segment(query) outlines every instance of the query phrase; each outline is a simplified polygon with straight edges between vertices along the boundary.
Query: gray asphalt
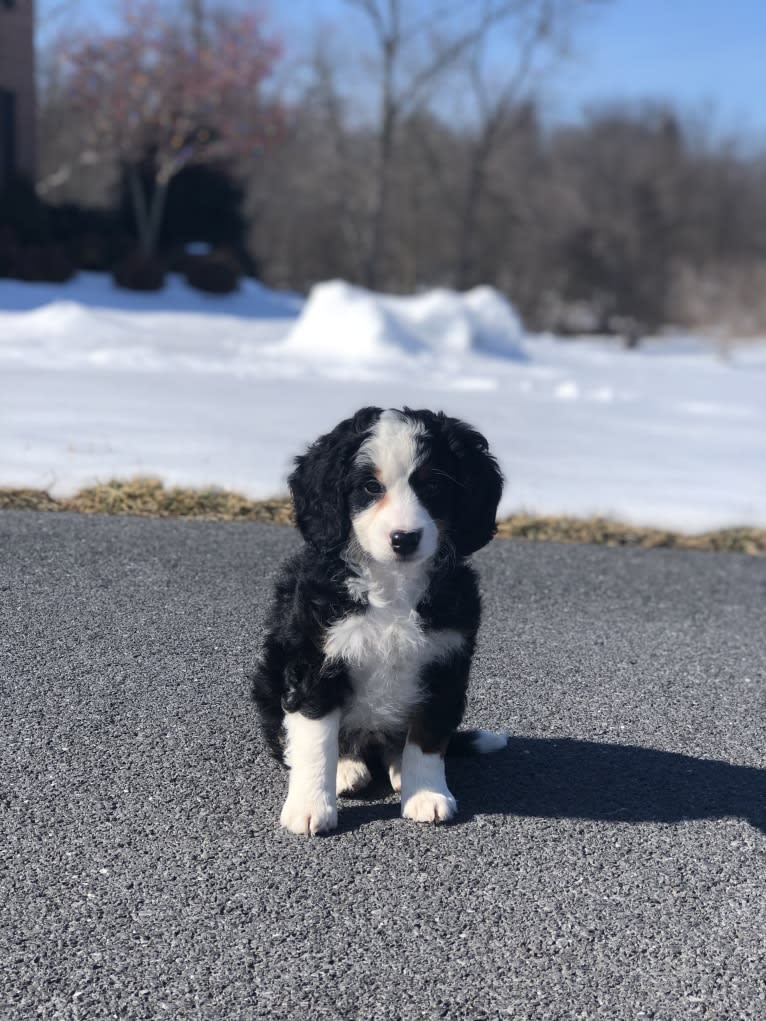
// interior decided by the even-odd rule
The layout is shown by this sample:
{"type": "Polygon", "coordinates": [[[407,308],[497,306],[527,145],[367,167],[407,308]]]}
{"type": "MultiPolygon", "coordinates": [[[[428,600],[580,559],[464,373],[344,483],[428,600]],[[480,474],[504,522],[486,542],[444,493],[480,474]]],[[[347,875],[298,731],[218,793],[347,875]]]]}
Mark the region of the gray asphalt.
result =
{"type": "Polygon", "coordinates": [[[485,596],[485,619],[475,665],[468,723],[511,731],[510,748],[494,757],[453,761],[447,770],[461,809],[456,823],[439,829],[402,821],[393,797],[345,803],[336,835],[311,840],[280,833],[277,822],[286,777],[265,754],[247,698],[243,669],[254,659],[277,562],[297,541],[281,527],[4,512],[0,514],[0,673],[2,696],[0,918],[0,1016],[11,1019],[470,1018],[766,1018],[766,561],[736,556],[497,542],[477,557],[485,596]]]}

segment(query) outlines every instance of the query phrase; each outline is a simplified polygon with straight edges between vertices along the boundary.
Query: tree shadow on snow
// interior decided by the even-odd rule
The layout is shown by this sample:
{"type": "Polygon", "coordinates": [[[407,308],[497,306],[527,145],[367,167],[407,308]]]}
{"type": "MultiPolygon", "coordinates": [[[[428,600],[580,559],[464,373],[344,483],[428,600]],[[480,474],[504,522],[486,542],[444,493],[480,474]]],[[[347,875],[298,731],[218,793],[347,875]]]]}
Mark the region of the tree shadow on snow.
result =
{"type": "Polygon", "coordinates": [[[540,739],[513,737],[504,751],[485,757],[448,761],[449,784],[460,800],[459,822],[478,814],[508,814],[552,818],[586,819],[598,821],[679,823],[684,820],[741,817],[766,834],[766,770],[634,746],[603,744],[571,739],[540,739]]]}

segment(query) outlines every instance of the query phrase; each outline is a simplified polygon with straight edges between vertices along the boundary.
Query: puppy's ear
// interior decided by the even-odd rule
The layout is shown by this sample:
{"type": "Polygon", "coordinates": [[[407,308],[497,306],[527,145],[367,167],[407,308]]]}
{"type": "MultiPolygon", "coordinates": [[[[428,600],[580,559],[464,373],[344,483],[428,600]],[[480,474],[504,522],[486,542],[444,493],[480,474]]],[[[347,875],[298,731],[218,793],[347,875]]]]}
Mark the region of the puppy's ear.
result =
{"type": "Polygon", "coordinates": [[[450,449],[458,463],[457,481],[459,485],[453,537],[458,554],[467,556],[486,545],[496,533],[496,514],[503,487],[503,477],[496,460],[488,451],[488,443],[485,437],[466,423],[440,414],[442,428],[450,449]]]}
{"type": "Polygon", "coordinates": [[[381,414],[381,409],[374,407],[360,409],[352,418],[344,420],[329,433],[322,436],[312,443],[305,454],[296,457],[294,472],[287,478],[295,509],[296,523],[304,539],[323,553],[340,549],[347,540],[350,530],[350,523],[345,482],[354,457],[369,430],[381,414]]]}

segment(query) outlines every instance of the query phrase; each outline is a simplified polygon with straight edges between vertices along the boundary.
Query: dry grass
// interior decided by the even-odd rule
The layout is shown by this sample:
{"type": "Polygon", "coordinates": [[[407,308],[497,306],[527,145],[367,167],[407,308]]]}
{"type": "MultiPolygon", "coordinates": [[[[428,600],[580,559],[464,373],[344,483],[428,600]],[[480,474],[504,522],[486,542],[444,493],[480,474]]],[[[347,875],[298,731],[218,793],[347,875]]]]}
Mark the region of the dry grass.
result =
{"type": "Polygon", "coordinates": [[[37,490],[0,488],[0,509],[22,509],[77,512],[87,514],[131,515],[153,517],[176,517],[215,520],[239,520],[262,521],[292,524],[292,512],[290,502],[286,498],[261,501],[251,501],[240,495],[215,488],[200,490],[178,487],[166,488],[158,478],[141,477],[126,481],[115,480],[81,490],[75,496],[65,499],[53,499],[47,492],[37,490]]]}
{"type": "Polygon", "coordinates": [[[672,548],[744,553],[752,555],[766,555],[766,529],[748,528],[733,528],[692,535],[663,530],[632,526],[598,517],[582,519],[566,517],[542,517],[518,514],[498,523],[498,536],[538,540],[649,548],[672,548]]]}
{"type": "MultiPolygon", "coordinates": [[[[137,478],[129,481],[114,481],[84,489],[71,498],[58,500],[41,490],[0,488],[0,509],[16,509],[186,518],[272,522],[288,525],[293,524],[291,503],[287,498],[253,501],[238,494],[216,489],[196,490],[177,487],[165,488],[160,480],[153,478],[137,478]]],[[[766,529],[735,528],[694,535],[630,526],[600,518],[541,517],[518,514],[499,522],[498,536],[538,540],[652,548],[657,547],[738,552],[753,555],[766,555],[766,529]]]]}

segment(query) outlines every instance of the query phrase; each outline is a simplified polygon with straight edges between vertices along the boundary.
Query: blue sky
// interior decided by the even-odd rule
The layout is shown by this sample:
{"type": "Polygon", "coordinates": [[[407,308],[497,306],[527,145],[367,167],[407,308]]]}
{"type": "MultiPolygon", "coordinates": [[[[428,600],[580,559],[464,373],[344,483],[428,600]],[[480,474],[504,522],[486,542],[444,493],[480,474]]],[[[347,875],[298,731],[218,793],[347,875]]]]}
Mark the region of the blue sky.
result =
{"type": "Polygon", "coordinates": [[[711,104],[723,126],[766,135],[766,3],[760,0],[614,0],[577,33],[577,55],[556,82],[560,104],[571,111],[586,102],[608,98],[669,97],[687,108],[698,108],[704,104],[711,104]]]}
{"type": "MultiPolygon", "coordinates": [[[[579,24],[574,39],[573,55],[557,71],[546,96],[546,108],[551,119],[574,119],[587,104],[618,100],[669,99],[696,113],[710,108],[719,131],[740,133],[766,143],[766,0],[604,0],[579,24]]],[[[273,24],[280,28],[288,46],[307,41],[318,18],[328,26],[337,23],[339,32],[353,30],[355,44],[365,23],[340,0],[266,0],[273,24]]],[[[66,11],[80,22],[102,18],[111,5],[108,0],[72,0],[63,6],[60,0],[37,0],[43,20],[48,10],[66,11]]]]}

